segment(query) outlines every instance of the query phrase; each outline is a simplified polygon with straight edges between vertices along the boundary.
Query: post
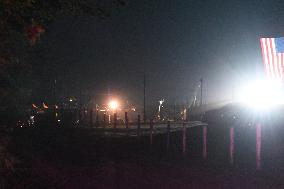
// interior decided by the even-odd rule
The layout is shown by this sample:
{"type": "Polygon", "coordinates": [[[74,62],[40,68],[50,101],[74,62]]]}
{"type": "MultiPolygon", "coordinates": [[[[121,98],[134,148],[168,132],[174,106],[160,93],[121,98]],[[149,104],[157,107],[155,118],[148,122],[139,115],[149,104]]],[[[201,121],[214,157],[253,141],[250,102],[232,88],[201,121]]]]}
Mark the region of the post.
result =
{"type": "Polygon", "coordinates": [[[167,124],[167,146],[166,147],[168,148],[166,148],[168,152],[170,144],[170,121],[168,121],[167,124]]]}
{"type": "Polygon", "coordinates": [[[117,113],[114,113],[114,130],[116,133],[117,123],[117,113]]]}
{"type": "Polygon", "coordinates": [[[138,123],[137,128],[137,136],[140,136],[140,130],[141,124],[140,115],[138,115],[138,120],[137,125],[138,123]]]}
{"type": "Polygon", "coordinates": [[[129,127],[128,122],[128,114],[129,113],[125,112],[125,125],[127,132],[127,136],[129,134],[129,130],[128,125],[129,127]]]}
{"type": "Polygon", "coordinates": [[[184,156],[186,152],[186,126],[185,122],[183,122],[182,137],[182,152],[184,156]]]}
{"type": "Polygon", "coordinates": [[[234,141],[234,128],[232,127],[230,127],[230,141],[229,152],[230,164],[233,164],[234,162],[234,147],[235,149],[234,144],[235,146],[234,141]]]}
{"type": "Polygon", "coordinates": [[[143,97],[144,97],[143,100],[143,120],[145,124],[146,121],[146,75],[144,70],[144,84],[143,97]]]}
{"type": "Polygon", "coordinates": [[[106,126],[106,113],[104,113],[103,116],[103,127],[105,130],[106,126]]]}
{"type": "Polygon", "coordinates": [[[100,111],[96,110],[96,127],[99,127],[99,112],[100,111]]]}
{"type": "Polygon", "coordinates": [[[150,144],[152,147],[153,141],[153,119],[150,119],[150,144]]]}
{"type": "Polygon", "coordinates": [[[207,126],[203,126],[203,158],[206,159],[207,157],[207,126]]]}
{"type": "Polygon", "coordinates": [[[90,114],[90,127],[93,127],[93,107],[91,105],[90,114]]]}
{"type": "Polygon", "coordinates": [[[256,128],[256,169],[259,170],[261,169],[261,124],[259,123],[257,123],[256,128]]]}

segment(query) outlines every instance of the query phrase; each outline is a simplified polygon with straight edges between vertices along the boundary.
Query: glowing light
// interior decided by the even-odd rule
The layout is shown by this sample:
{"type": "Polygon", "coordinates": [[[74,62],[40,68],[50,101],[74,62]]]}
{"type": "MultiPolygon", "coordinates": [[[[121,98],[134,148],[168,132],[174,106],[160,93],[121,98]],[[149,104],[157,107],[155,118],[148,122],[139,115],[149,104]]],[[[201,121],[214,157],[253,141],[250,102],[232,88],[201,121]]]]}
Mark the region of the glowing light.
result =
{"type": "Polygon", "coordinates": [[[33,109],[34,108],[39,108],[34,104],[32,104],[33,109]]]}
{"type": "Polygon", "coordinates": [[[109,108],[113,110],[116,110],[117,109],[119,105],[117,101],[113,100],[109,102],[109,108]]]}
{"type": "Polygon", "coordinates": [[[68,100],[71,102],[74,100],[71,98],[68,100]]]}
{"type": "Polygon", "coordinates": [[[46,105],[43,101],[42,105],[43,103],[43,108],[48,109],[47,103],[46,105]]]}
{"type": "Polygon", "coordinates": [[[159,113],[161,111],[161,107],[163,107],[162,104],[164,103],[164,99],[160,99],[162,100],[159,100],[159,111],[158,109],[159,113]]]}
{"type": "Polygon", "coordinates": [[[250,83],[244,87],[239,91],[238,98],[237,96],[238,100],[239,101],[248,105],[252,108],[258,110],[268,109],[276,105],[283,104],[284,104],[283,92],[282,85],[280,82],[269,80],[259,80],[250,83]]]}

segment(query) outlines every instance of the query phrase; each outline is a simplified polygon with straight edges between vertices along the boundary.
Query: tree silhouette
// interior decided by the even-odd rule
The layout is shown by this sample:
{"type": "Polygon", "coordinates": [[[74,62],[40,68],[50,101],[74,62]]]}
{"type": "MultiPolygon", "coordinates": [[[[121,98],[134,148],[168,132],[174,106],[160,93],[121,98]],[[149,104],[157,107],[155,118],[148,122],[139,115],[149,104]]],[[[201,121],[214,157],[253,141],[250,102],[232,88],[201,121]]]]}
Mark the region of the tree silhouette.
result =
{"type": "MultiPolygon", "coordinates": [[[[33,67],[27,57],[40,39],[48,30],[49,25],[56,19],[58,15],[76,16],[81,15],[93,16],[99,19],[107,19],[112,11],[127,4],[124,0],[107,0],[103,1],[97,0],[1,0],[0,3],[0,115],[6,114],[11,115],[15,115],[19,112],[23,111],[25,106],[30,102],[28,100],[31,95],[31,87],[35,81],[31,77],[33,71],[33,67]]],[[[8,119],[9,116],[4,116],[8,119]]]]}

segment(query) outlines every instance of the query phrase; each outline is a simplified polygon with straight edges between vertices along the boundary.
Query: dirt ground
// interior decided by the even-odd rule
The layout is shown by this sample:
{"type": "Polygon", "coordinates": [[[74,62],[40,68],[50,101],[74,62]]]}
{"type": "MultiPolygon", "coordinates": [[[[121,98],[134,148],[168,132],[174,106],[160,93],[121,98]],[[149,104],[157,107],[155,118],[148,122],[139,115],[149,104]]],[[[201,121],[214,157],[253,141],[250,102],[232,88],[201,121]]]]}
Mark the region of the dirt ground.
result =
{"type": "MultiPolygon", "coordinates": [[[[170,139],[170,148],[166,150],[166,136],[162,135],[154,136],[152,147],[147,136],[139,138],[133,137],[104,137],[83,129],[54,130],[50,131],[34,130],[21,130],[8,134],[2,134],[1,146],[4,146],[1,151],[10,160],[10,166],[3,165],[1,181],[1,188],[69,188],[78,188],[82,189],[89,188],[204,188],[227,188],[284,188],[282,151],[283,153],[281,132],[277,132],[273,129],[264,129],[262,152],[262,169],[258,172],[255,167],[255,136],[254,128],[246,129],[246,135],[243,129],[236,129],[236,148],[234,164],[230,164],[228,158],[228,127],[208,128],[208,155],[206,159],[202,159],[202,139],[201,128],[189,129],[187,135],[187,152],[182,154],[181,132],[172,133],[170,139]]],[[[9,161],[5,162],[9,165],[9,161]]]]}

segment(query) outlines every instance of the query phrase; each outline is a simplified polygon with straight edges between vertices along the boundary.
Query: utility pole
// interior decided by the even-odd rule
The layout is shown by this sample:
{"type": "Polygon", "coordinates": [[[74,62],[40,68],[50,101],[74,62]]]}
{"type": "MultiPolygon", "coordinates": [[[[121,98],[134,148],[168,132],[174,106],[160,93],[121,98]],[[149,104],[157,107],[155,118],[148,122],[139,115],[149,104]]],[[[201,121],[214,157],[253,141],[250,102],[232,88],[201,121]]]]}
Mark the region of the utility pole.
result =
{"type": "Polygon", "coordinates": [[[200,81],[200,107],[203,103],[203,78],[201,78],[200,81]]]}
{"type": "Polygon", "coordinates": [[[57,82],[56,79],[54,79],[53,84],[53,112],[54,120],[53,120],[55,124],[57,123],[57,119],[56,108],[57,104],[56,106],[57,102],[56,95],[56,86],[57,82]]]}
{"type": "Polygon", "coordinates": [[[174,106],[173,110],[174,108],[174,113],[173,117],[174,123],[176,120],[176,101],[174,101],[174,106]]]}
{"type": "Polygon", "coordinates": [[[144,91],[143,96],[144,97],[143,100],[144,100],[143,105],[143,120],[145,124],[146,120],[146,75],[144,70],[144,82],[143,80],[144,85],[144,89],[143,93],[144,91]]]}
{"type": "Polygon", "coordinates": [[[81,124],[82,120],[82,88],[80,84],[80,88],[79,91],[80,89],[79,94],[79,123],[81,126],[82,122],[81,124]]]}
{"type": "Polygon", "coordinates": [[[232,102],[234,102],[235,98],[235,85],[233,85],[232,88],[232,102]]]}

